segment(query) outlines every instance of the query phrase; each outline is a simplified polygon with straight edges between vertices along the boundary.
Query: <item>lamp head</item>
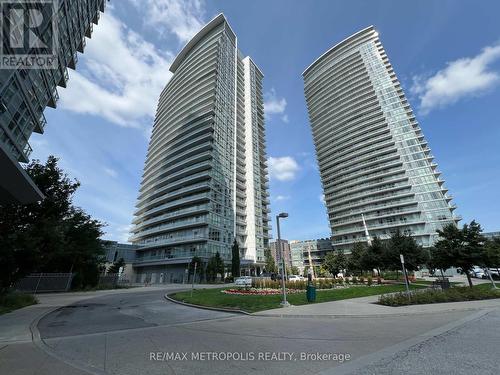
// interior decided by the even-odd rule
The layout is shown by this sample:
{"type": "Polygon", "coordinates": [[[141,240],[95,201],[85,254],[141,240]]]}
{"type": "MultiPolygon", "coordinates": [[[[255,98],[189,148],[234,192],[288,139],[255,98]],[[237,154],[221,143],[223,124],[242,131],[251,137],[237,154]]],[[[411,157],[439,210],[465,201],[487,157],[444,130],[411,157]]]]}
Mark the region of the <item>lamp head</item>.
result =
{"type": "Polygon", "coordinates": [[[278,217],[281,218],[287,218],[289,216],[288,213],[283,212],[279,214],[278,217]]]}

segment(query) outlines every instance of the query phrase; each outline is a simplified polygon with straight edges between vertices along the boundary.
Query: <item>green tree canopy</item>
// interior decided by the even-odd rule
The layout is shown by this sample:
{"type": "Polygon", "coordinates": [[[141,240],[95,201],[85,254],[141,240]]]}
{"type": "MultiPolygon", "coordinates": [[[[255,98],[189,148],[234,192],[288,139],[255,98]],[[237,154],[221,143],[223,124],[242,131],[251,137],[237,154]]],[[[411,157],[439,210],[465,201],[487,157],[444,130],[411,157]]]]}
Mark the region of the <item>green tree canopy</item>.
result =
{"type": "Polygon", "coordinates": [[[486,258],[486,254],[484,245],[486,241],[481,234],[482,230],[480,225],[473,220],[470,224],[464,224],[462,229],[451,223],[443,227],[442,230],[438,230],[439,238],[431,252],[431,261],[439,265],[440,268],[445,269],[452,267],[460,268],[466,274],[470,287],[472,287],[472,281],[470,276],[470,272],[475,265],[481,265],[485,263],[486,258]]]}
{"type": "Polygon", "coordinates": [[[398,231],[393,234],[387,243],[385,249],[386,249],[384,259],[384,268],[388,269],[397,270],[401,268],[400,255],[403,255],[405,260],[405,268],[410,271],[418,270],[420,266],[427,264],[429,259],[429,252],[416,243],[415,239],[409,235],[403,235],[398,231]]]}
{"type": "Polygon", "coordinates": [[[207,264],[206,272],[208,281],[215,281],[217,277],[217,274],[221,274],[223,278],[224,276],[224,262],[221,257],[219,252],[216,252],[216,254],[210,258],[207,264]]]}
{"type": "Polygon", "coordinates": [[[500,237],[496,237],[488,240],[484,243],[485,247],[484,262],[484,266],[490,268],[500,268],[500,237]]]}
{"type": "Polygon", "coordinates": [[[240,276],[240,251],[238,243],[236,239],[235,238],[232,247],[232,261],[231,266],[232,276],[235,278],[240,276]]]}
{"type": "Polygon", "coordinates": [[[121,267],[125,268],[125,262],[123,258],[120,258],[109,267],[107,271],[108,274],[118,274],[119,272],[121,267]]]}
{"type": "Polygon", "coordinates": [[[26,205],[16,204],[5,204],[0,206],[0,248],[1,290],[5,290],[18,279],[32,272],[77,272],[72,286],[82,287],[88,285],[94,285],[98,282],[99,265],[103,260],[103,248],[100,240],[103,224],[93,219],[80,208],[73,206],[72,197],[80,185],[78,181],[70,179],[58,166],[58,159],[51,155],[44,165],[38,160],[34,160],[26,167],[26,171],[44,195],[44,199],[38,202],[26,205]]]}
{"type": "Polygon", "coordinates": [[[374,268],[379,271],[386,266],[386,246],[379,237],[375,236],[372,240],[370,245],[367,246],[363,252],[360,260],[362,268],[365,270],[373,272],[374,268]]]}
{"type": "Polygon", "coordinates": [[[324,269],[328,271],[334,277],[336,277],[338,273],[342,272],[347,266],[347,259],[342,250],[337,250],[335,251],[331,251],[327,253],[324,260],[322,265],[324,269]]]}
{"type": "Polygon", "coordinates": [[[347,268],[350,273],[354,273],[358,272],[361,273],[364,269],[363,264],[364,266],[364,261],[366,250],[366,248],[364,244],[360,242],[355,242],[350,254],[347,260],[347,268]]]}
{"type": "Polygon", "coordinates": [[[266,271],[272,273],[276,273],[278,272],[276,264],[271,252],[272,251],[268,248],[264,250],[264,252],[266,265],[265,266],[266,271]]]}

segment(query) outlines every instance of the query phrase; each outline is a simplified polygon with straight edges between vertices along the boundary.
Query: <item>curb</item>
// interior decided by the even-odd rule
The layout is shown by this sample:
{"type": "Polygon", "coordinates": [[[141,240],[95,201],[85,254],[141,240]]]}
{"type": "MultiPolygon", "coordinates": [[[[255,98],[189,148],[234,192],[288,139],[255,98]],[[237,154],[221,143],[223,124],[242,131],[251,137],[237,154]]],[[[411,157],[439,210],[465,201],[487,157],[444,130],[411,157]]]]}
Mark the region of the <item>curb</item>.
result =
{"type": "Polygon", "coordinates": [[[56,360],[61,362],[68,366],[89,374],[94,375],[107,375],[104,371],[90,366],[78,360],[69,360],[58,354],[42,339],[38,327],[39,322],[46,316],[54,312],[62,309],[66,307],[71,305],[71,303],[64,306],[59,306],[49,310],[40,315],[32,321],[29,327],[32,337],[32,341],[35,346],[43,352],[56,360]]]}
{"type": "Polygon", "coordinates": [[[337,314],[333,315],[319,314],[282,314],[256,313],[250,315],[257,317],[291,318],[318,319],[329,319],[352,318],[383,318],[394,317],[409,316],[430,315],[442,313],[458,312],[463,311],[475,311],[487,309],[487,307],[482,307],[478,308],[454,309],[439,311],[431,311],[412,313],[399,312],[383,314],[350,315],[346,314],[337,314]]]}
{"type": "MultiPolygon", "coordinates": [[[[167,294],[165,294],[164,297],[166,300],[171,302],[189,307],[202,309],[207,310],[218,311],[223,312],[234,313],[251,316],[255,316],[253,314],[242,310],[236,309],[225,308],[221,308],[192,304],[174,299],[167,294]]],[[[176,293],[181,292],[188,291],[190,290],[183,290],[185,291],[180,290],[175,292],[176,293]]],[[[173,294],[175,293],[170,293],[173,294]]]]}

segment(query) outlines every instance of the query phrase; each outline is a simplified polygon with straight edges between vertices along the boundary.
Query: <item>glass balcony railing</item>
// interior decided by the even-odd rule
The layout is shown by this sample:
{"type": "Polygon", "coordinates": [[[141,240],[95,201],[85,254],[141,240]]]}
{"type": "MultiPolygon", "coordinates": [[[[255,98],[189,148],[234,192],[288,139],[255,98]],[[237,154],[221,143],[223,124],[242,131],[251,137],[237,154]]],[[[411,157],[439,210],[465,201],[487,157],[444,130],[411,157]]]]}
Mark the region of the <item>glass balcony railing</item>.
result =
{"type": "Polygon", "coordinates": [[[154,247],[158,246],[175,244],[184,242],[201,241],[207,241],[208,239],[207,234],[202,234],[198,235],[178,236],[172,236],[171,238],[161,239],[155,239],[139,241],[134,244],[142,246],[140,248],[154,247]]]}

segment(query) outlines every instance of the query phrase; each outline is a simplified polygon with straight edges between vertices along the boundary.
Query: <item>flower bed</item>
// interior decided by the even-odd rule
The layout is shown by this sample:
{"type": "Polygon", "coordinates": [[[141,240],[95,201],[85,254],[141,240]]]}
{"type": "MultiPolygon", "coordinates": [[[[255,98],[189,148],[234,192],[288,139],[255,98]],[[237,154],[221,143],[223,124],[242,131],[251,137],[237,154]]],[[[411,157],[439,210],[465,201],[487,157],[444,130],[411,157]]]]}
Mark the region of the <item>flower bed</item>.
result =
{"type": "MultiPolygon", "coordinates": [[[[347,278],[318,278],[313,281],[313,285],[319,290],[327,290],[352,286],[364,286],[362,285],[372,286],[385,284],[385,281],[379,277],[374,279],[370,276],[366,277],[361,276],[359,277],[354,276],[347,278]]],[[[271,280],[263,278],[253,278],[252,283],[252,288],[267,289],[281,289],[281,280],[271,280]]],[[[302,281],[286,282],[287,288],[294,289],[306,290],[308,283],[307,279],[302,281]]]]}
{"type": "MultiPolygon", "coordinates": [[[[278,295],[282,293],[282,289],[262,288],[250,288],[248,289],[227,289],[220,291],[223,293],[233,295],[278,295]]],[[[305,291],[298,289],[287,289],[287,293],[290,294],[302,293],[305,291]]]]}

